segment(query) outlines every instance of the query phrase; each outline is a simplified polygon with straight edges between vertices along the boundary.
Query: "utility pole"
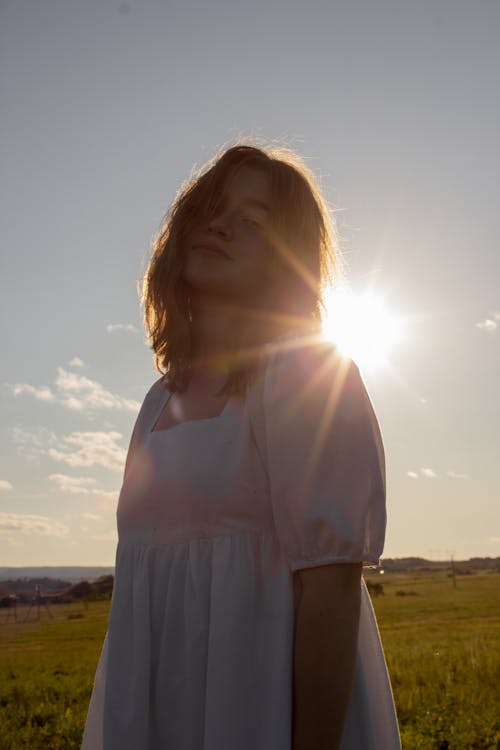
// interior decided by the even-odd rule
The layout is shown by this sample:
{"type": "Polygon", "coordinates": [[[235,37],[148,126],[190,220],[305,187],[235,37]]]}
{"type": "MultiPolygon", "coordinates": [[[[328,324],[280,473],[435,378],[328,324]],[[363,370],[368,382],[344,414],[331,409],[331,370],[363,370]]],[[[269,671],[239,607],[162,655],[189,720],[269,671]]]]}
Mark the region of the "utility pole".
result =
{"type": "Polygon", "coordinates": [[[455,588],[457,588],[456,578],[456,574],[453,554],[454,556],[454,551],[449,552],[450,556],[451,574],[453,582],[454,589],[455,588]]]}

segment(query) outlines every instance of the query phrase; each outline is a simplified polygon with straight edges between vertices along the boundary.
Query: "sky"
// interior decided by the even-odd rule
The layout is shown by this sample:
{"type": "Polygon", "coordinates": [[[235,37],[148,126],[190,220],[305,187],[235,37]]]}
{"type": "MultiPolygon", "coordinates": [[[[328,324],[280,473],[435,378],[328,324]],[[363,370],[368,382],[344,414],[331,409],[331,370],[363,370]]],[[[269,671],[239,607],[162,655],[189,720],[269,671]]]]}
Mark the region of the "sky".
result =
{"type": "Polygon", "coordinates": [[[337,222],[348,284],[357,296],[368,290],[400,325],[400,334],[381,368],[360,367],[380,423],[386,451],[388,522],[384,557],[421,556],[434,559],[500,555],[500,399],[500,254],[498,244],[500,89],[500,6],[496,0],[327,0],[251,0],[127,0],[1,0],[0,11],[1,180],[0,185],[1,260],[0,469],[0,565],[111,565],[116,549],[116,507],[130,433],[145,393],[159,375],[143,329],[137,287],[149,257],[151,242],[174,195],[188,175],[224,145],[242,136],[277,140],[300,153],[317,176],[337,222]]]}

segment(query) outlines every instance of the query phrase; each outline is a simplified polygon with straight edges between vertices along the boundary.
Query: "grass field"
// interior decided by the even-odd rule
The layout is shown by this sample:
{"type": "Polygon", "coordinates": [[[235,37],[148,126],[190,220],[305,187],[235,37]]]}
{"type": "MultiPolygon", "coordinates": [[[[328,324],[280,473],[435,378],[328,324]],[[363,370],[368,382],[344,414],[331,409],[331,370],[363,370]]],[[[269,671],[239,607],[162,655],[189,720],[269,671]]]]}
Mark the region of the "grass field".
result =
{"type": "MultiPolygon", "coordinates": [[[[500,573],[488,573],[457,577],[457,588],[446,574],[426,572],[412,575],[394,574],[375,577],[384,587],[384,595],[373,598],[396,700],[404,750],[460,750],[465,749],[500,750],[500,573]]],[[[80,604],[61,605],[52,608],[53,620],[42,608],[40,621],[6,623],[6,611],[0,611],[0,749],[5,750],[29,749],[70,750],[79,749],[95,669],[106,629],[109,602],[92,602],[86,609],[80,604]]]]}

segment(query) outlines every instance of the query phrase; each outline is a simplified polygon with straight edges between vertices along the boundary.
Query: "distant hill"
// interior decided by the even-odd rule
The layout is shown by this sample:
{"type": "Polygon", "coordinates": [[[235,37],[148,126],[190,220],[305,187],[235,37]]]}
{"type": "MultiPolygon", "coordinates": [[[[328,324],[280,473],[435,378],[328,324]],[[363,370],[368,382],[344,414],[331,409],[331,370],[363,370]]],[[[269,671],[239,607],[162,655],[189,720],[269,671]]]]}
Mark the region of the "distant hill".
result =
{"type": "MultiPolygon", "coordinates": [[[[421,570],[431,571],[450,570],[452,564],[450,560],[432,561],[417,557],[410,557],[406,558],[382,558],[379,566],[388,572],[409,572],[421,570]]],[[[500,557],[476,557],[466,560],[454,560],[453,564],[456,574],[467,574],[475,572],[488,570],[498,572],[500,572],[500,557]]]]}
{"type": "Polygon", "coordinates": [[[90,581],[105,575],[114,575],[114,566],[47,566],[35,567],[0,567],[0,581],[26,578],[33,579],[49,578],[74,583],[84,580],[90,581]]]}
{"type": "MultiPolygon", "coordinates": [[[[55,579],[60,582],[77,583],[83,581],[91,582],[103,576],[114,575],[114,566],[35,566],[31,567],[0,567],[0,581],[27,579],[55,579]]],[[[450,560],[433,561],[417,557],[409,557],[405,558],[383,558],[379,566],[389,572],[408,572],[420,570],[438,571],[451,568],[450,560]]],[[[457,573],[470,573],[481,570],[489,570],[500,572],[500,557],[476,557],[465,560],[454,560],[454,566],[457,573]]]]}

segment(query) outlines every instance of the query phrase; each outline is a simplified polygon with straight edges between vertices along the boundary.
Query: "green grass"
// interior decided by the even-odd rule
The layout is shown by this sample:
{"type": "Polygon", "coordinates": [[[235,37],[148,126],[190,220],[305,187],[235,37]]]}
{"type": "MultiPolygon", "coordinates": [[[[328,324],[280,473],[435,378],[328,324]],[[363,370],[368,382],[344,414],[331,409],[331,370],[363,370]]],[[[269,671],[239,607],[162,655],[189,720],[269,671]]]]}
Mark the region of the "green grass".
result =
{"type": "MultiPolygon", "coordinates": [[[[30,621],[26,623],[0,624],[0,749],[7,750],[30,749],[71,750],[80,746],[96,665],[106,630],[109,602],[92,602],[86,610],[81,604],[61,605],[51,607],[54,619],[50,620],[46,611],[42,608],[39,622],[30,621]]],[[[0,611],[1,623],[5,622],[6,610],[0,611]]]]}
{"type": "MultiPolygon", "coordinates": [[[[373,598],[394,691],[404,750],[500,750],[500,574],[489,573],[457,577],[457,589],[444,573],[373,576],[367,578],[384,584],[384,595],[373,598]],[[406,592],[405,596],[397,595],[398,590],[406,592]]],[[[41,620],[5,624],[6,610],[0,610],[0,749],[5,750],[31,749],[71,750],[79,748],[96,666],[106,629],[109,602],[91,602],[86,610],[81,604],[52,606],[53,620],[41,609],[41,620]]]]}
{"type": "Polygon", "coordinates": [[[396,701],[403,747],[408,750],[460,750],[465,749],[498,750],[500,742],[500,575],[491,573],[457,577],[457,589],[445,574],[393,575],[384,580],[384,595],[373,599],[396,701]],[[414,592],[414,595],[396,596],[397,591],[414,592]]]}

